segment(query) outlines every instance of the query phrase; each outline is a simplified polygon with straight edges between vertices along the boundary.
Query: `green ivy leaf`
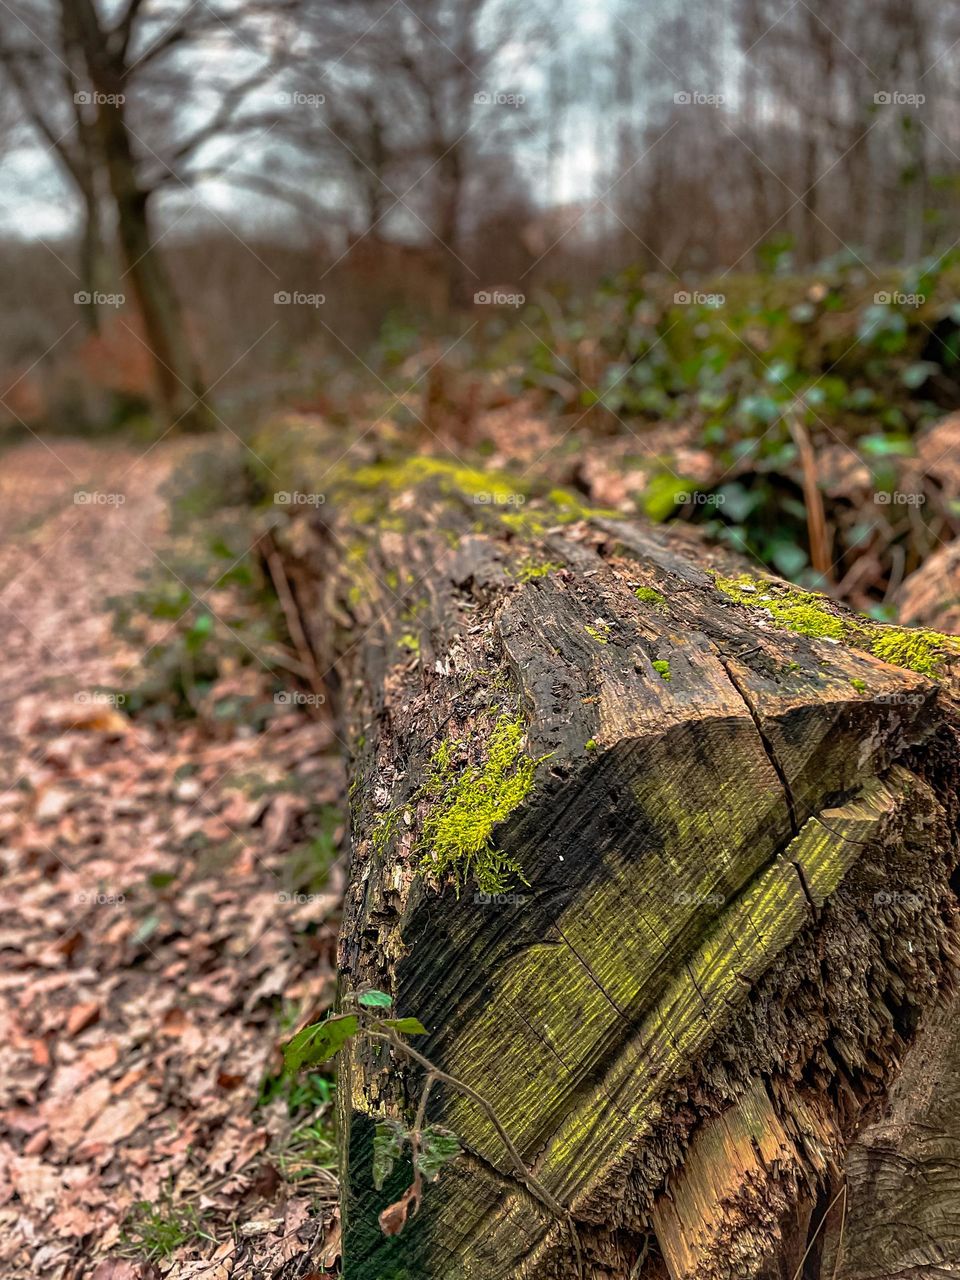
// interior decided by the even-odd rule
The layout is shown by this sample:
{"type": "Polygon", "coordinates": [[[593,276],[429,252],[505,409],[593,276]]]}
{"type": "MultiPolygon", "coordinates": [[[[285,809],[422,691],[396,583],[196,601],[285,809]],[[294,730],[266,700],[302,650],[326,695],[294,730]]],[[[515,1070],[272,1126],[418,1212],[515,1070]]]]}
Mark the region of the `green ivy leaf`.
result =
{"type": "Polygon", "coordinates": [[[460,1151],[460,1145],[456,1136],[449,1131],[436,1127],[429,1127],[422,1132],[420,1149],[416,1161],[417,1167],[427,1181],[432,1181],[437,1177],[444,1165],[456,1158],[460,1151]]]}
{"type": "Polygon", "coordinates": [[[410,1035],[416,1035],[427,1034],[427,1030],[417,1018],[413,1017],[408,1017],[399,1019],[387,1019],[383,1020],[382,1025],[392,1028],[401,1034],[410,1035]]]}
{"type": "Polygon", "coordinates": [[[877,433],[860,437],[859,446],[864,453],[872,457],[882,457],[893,455],[909,454],[912,449],[912,443],[909,437],[885,435],[877,433]]]}
{"type": "Polygon", "coordinates": [[[306,1067],[325,1061],[334,1055],[358,1029],[359,1021],[356,1015],[330,1017],[321,1022],[309,1025],[296,1034],[283,1048],[285,1074],[294,1074],[306,1067]]]}
{"type": "Polygon", "coordinates": [[[922,386],[931,376],[939,371],[939,366],[927,361],[919,361],[909,365],[902,371],[901,378],[904,385],[911,389],[916,389],[922,386]]]}
{"type": "Polygon", "coordinates": [[[395,1161],[401,1154],[406,1135],[403,1129],[396,1121],[389,1120],[377,1125],[373,1141],[373,1156],[372,1169],[374,1185],[377,1190],[382,1189],[383,1184],[393,1171],[395,1161]]]}
{"type": "Polygon", "coordinates": [[[679,501],[686,499],[699,488],[697,483],[669,472],[663,471],[651,476],[642,495],[643,508],[647,516],[652,520],[659,523],[669,518],[674,513],[679,501]]]}
{"type": "Polygon", "coordinates": [[[771,558],[778,571],[788,578],[795,577],[808,564],[808,557],[806,551],[801,547],[791,542],[784,540],[772,544],[770,550],[771,558]]]}
{"type": "Polygon", "coordinates": [[[358,996],[358,1003],[362,1006],[370,1008],[388,1008],[392,1006],[393,1000],[391,996],[384,992],[375,989],[364,992],[358,996]]]}

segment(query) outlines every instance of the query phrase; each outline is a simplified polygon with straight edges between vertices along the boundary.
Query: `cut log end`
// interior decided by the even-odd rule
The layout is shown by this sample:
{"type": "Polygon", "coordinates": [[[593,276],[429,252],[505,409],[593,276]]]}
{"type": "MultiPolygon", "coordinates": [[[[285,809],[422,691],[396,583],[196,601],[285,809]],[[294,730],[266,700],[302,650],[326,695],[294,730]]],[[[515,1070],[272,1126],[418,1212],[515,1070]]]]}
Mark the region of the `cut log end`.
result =
{"type": "MultiPolygon", "coordinates": [[[[344,1241],[350,1280],[575,1278],[792,1277],[838,1183],[856,1130],[887,1095],[903,1058],[955,970],[957,754],[954,641],[875,624],[677,538],[583,510],[569,494],[509,506],[509,482],[433,465],[350,479],[319,521],[296,520],[281,547],[320,667],[337,667],[340,719],[353,749],[353,864],[340,954],[345,987],[381,987],[429,1029],[416,1048],[489,1102],[558,1215],[518,1175],[482,1106],[442,1084],[432,1090],[427,1118],[456,1132],[464,1146],[397,1237],[381,1233],[377,1215],[410,1184],[409,1165],[377,1192],[370,1171],[375,1121],[415,1109],[422,1075],[380,1048],[356,1047],[340,1078],[345,1152],[344,1241]]],[[[839,1251],[837,1278],[866,1276],[839,1251]]],[[[819,1232],[816,1255],[833,1248],[830,1221],[819,1232]]]]}

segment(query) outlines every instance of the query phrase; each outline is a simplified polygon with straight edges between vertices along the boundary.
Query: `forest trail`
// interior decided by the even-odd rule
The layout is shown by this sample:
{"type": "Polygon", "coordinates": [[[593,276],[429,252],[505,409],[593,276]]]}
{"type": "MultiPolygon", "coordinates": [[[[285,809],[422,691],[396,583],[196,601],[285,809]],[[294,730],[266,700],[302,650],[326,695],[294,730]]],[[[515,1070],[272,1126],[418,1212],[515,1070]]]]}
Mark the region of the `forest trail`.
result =
{"type": "MultiPolygon", "coordinates": [[[[144,1280],[148,1277],[299,1276],[322,1271],[322,1255],[336,1256],[335,1187],[329,1143],[329,1095],[320,1082],[312,1095],[295,1098],[277,1076],[278,1041],[331,1000],[340,875],[335,861],[323,893],[288,893],[290,859],[313,838],[312,813],[339,800],[340,776],[328,728],[296,708],[274,707],[263,727],[231,723],[215,734],[197,718],[155,723],[132,714],[124,689],[138,685],[146,655],[117,628],[111,598],[132,596],[145,572],[163,571],[171,532],[165,491],[191,450],[182,442],[149,450],[59,440],[24,444],[5,453],[0,481],[0,616],[2,620],[0,851],[3,860],[0,1016],[5,1029],[0,1057],[0,1268],[5,1276],[144,1280]]],[[[211,592],[221,570],[211,565],[211,592]]]]}

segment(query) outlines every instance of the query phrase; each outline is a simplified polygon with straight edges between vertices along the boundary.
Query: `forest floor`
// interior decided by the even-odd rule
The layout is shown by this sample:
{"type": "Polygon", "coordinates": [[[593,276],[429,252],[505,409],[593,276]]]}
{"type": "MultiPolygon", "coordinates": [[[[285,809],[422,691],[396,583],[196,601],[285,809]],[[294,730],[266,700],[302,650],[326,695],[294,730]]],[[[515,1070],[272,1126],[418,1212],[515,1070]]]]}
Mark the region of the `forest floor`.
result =
{"type": "MultiPolygon", "coordinates": [[[[23,444],[5,454],[0,491],[0,613],[2,624],[0,849],[3,861],[0,991],[0,1266],[3,1276],[109,1280],[320,1276],[336,1264],[338,1235],[329,1083],[318,1078],[293,1087],[280,1077],[278,1043],[332,1000],[341,870],[332,852],[321,892],[291,892],[290,862],[321,845],[338,854],[342,831],[329,821],[343,789],[333,735],[322,720],[263,689],[271,710],[262,723],[228,718],[213,728],[200,717],[151,720],[134,713],[120,689],[137,684],[147,658],[117,624],[112,597],[136,602],[143,575],[165,572],[171,536],[168,491],[190,467],[190,447],[180,444],[149,451],[71,441],[23,444]]],[[[222,568],[211,562],[208,593],[189,588],[189,607],[222,599],[222,568]]]]}

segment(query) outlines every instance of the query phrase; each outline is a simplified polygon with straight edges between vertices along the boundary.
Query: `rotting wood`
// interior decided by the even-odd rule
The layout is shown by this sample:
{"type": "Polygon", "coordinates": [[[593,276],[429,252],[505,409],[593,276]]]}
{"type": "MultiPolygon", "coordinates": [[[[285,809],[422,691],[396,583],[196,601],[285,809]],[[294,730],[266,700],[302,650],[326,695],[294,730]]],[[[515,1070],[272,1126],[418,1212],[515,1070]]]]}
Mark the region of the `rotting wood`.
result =
{"type": "MultiPolygon", "coordinates": [[[[784,1277],[829,1255],[832,1225],[809,1247],[824,1206],[835,1196],[851,1139],[885,1097],[924,1017],[951,983],[956,957],[957,649],[949,639],[883,628],[761,575],[746,575],[693,539],[585,511],[573,494],[532,495],[513,480],[426,459],[327,474],[306,433],[271,461],[291,487],[322,492],[326,501],[276,534],[320,670],[332,671],[338,721],[352,751],[352,869],[340,952],[344,984],[385,988],[430,1030],[416,1048],[493,1103],[529,1169],[577,1222],[588,1277],[784,1277]],[[921,669],[882,662],[872,650],[921,669]]],[[[341,1067],[347,1280],[565,1278],[576,1274],[564,1226],[515,1179],[481,1107],[437,1086],[427,1116],[458,1133],[465,1147],[399,1237],[383,1238],[376,1216],[411,1180],[408,1166],[376,1193],[369,1173],[376,1116],[415,1108],[421,1082],[385,1052],[358,1051],[341,1067]]]]}

